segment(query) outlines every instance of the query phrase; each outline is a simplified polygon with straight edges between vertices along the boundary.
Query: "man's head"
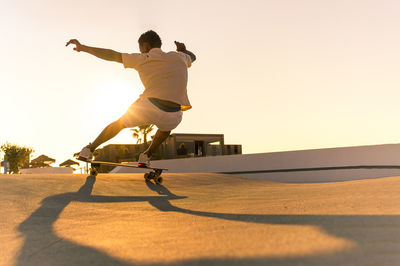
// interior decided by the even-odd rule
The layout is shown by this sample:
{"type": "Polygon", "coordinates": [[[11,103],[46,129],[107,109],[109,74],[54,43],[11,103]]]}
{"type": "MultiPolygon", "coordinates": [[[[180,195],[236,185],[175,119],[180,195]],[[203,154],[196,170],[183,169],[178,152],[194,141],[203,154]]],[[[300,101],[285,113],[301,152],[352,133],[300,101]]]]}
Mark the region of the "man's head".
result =
{"type": "Polygon", "coordinates": [[[143,53],[147,53],[153,48],[161,48],[161,44],[162,44],[161,40],[158,34],[155,32],[151,30],[149,30],[141,35],[138,40],[139,44],[140,52],[143,53]]]}

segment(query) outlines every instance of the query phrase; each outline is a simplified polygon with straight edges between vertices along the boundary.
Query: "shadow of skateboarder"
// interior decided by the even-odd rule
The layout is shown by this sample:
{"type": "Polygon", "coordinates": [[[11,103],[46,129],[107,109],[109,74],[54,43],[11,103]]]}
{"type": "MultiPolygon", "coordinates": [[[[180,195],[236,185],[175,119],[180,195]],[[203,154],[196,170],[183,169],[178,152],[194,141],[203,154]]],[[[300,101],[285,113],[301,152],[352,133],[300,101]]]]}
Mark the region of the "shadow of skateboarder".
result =
{"type": "MultiPolygon", "coordinates": [[[[63,210],[73,201],[82,202],[98,202],[102,203],[123,202],[131,202],[154,201],[154,197],[150,196],[101,196],[91,195],[96,178],[88,175],[85,183],[77,192],[73,192],[54,195],[46,198],[41,202],[41,206],[19,225],[18,229],[21,233],[21,237],[25,238],[24,243],[19,253],[16,265],[108,265],[132,265],[112,257],[94,248],[77,244],[65,239],[61,238],[54,233],[53,226],[63,210]]],[[[168,196],[169,200],[186,198],[184,197],[168,196]]],[[[155,196],[156,199],[161,196],[155,196]]]]}
{"type": "MultiPolygon", "coordinates": [[[[181,196],[177,196],[162,185],[156,185],[151,182],[146,182],[148,188],[156,192],[159,196],[101,196],[91,195],[96,178],[88,176],[84,185],[77,192],[73,192],[54,195],[46,198],[41,202],[41,206],[19,225],[18,229],[25,240],[17,258],[16,265],[134,265],[112,257],[97,249],[75,243],[57,236],[52,227],[64,209],[73,201],[84,202],[102,202],[106,203],[119,202],[140,202],[147,201],[158,210],[164,212],[174,212],[226,220],[265,224],[294,225],[310,225],[317,226],[328,233],[340,237],[354,241],[358,244],[357,251],[303,257],[273,258],[268,257],[262,258],[198,258],[178,263],[188,265],[210,264],[227,265],[246,265],[250,264],[263,265],[271,263],[275,265],[296,265],[300,264],[313,265],[321,265],[322,258],[325,265],[337,265],[344,262],[369,256],[376,254],[375,247],[370,245],[371,238],[375,241],[387,243],[389,248],[385,254],[386,262],[381,260],[380,265],[391,265],[395,262],[399,262],[394,254],[400,254],[400,220],[398,215],[288,215],[220,213],[191,210],[178,207],[171,204],[171,200],[187,198],[181,196]]],[[[355,260],[353,264],[358,264],[355,260]]]]}

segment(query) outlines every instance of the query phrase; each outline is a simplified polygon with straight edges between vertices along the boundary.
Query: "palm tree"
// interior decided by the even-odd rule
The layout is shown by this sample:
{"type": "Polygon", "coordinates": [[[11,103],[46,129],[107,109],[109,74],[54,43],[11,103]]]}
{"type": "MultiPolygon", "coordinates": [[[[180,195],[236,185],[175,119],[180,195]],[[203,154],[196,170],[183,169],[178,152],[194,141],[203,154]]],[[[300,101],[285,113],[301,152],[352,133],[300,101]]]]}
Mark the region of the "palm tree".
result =
{"type": "Polygon", "coordinates": [[[6,162],[2,162],[5,166],[7,162],[8,163],[10,168],[9,171],[16,174],[19,173],[19,168],[23,167],[25,163],[29,163],[30,154],[35,151],[31,148],[27,147],[22,147],[15,144],[11,144],[7,142],[7,143],[3,144],[0,148],[4,153],[4,157],[6,162]]]}
{"type": "Polygon", "coordinates": [[[137,139],[137,144],[141,143],[142,142],[146,144],[147,144],[147,135],[148,135],[153,131],[154,127],[154,125],[142,125],[130,130],[134,133],[132,134],[135,139],[137,139]],[[140,137],[143,136],[143,138],[140,137]]]}

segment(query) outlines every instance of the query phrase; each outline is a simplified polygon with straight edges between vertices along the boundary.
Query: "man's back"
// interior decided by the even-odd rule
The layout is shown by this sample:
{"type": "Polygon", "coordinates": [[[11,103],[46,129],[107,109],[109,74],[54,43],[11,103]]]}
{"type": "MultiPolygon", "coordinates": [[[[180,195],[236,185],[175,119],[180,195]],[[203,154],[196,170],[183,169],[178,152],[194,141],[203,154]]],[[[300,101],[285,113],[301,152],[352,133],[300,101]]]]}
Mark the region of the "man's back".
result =
{"type": "Polygon", "coordinates": [[[187,68],[191,66],[191,59],[189,55],[179,52],[170,52],[166,53],[158,48],[152,48],[149,53],[144,53],[140,54],[136,53],[132,54],[122,54],[122,59],[123,63],[126,68],[133,68],[138,71],[145,89],[145,90],[141,97],[153,98],[157,98],[177,103],[184,106],[191,106],[187,94],[187,85],[188,77],[187,68]]]}

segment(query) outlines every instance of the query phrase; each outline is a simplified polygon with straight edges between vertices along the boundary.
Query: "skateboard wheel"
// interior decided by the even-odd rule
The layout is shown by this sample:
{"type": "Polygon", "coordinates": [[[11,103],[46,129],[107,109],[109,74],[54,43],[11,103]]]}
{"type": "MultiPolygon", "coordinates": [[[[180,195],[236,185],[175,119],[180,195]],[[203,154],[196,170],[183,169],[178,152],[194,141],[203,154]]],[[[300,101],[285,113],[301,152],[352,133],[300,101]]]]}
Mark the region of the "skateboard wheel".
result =
{"type": "Polygon", "coordinates": [[[145,180],[148,181],[151,179],[150,174],[151,173],[145,173],[144,176],[145,180]]]}
{"type": "Polygon", "coordinates": [[[163,180],[164,179],[160,176],[155,176],[154,179],[155,183],[158,184],[162,184],[163,180]]]}
{"type": "Polygon", "coordinates": [[[92,168],[90,171],[90,175],[95,177],[99,174],[98,173],[97,169],[92,168]]]}

